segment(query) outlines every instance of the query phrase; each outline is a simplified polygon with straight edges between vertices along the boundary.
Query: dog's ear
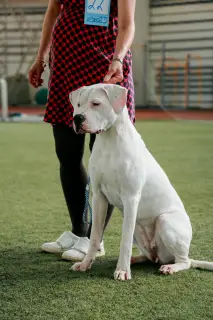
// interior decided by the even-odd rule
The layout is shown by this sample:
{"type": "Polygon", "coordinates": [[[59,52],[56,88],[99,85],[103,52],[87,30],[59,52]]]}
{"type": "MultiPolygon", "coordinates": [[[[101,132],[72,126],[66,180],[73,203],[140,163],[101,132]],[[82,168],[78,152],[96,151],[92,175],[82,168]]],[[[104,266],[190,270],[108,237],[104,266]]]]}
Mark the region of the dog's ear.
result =
{"type": "Polygon", "coordinates": [[[73,107],[77,106],[78,102],[79,104],[79,99],[83,89],[85,88],[83,87],[82,87],[74,91],[72,91],[69,95],[69,97],[70,101],[73,106],[73,107]]]}
{"type": "Polygon", "coordinates": [[[105,85],[103,88],[110,102],[115,113],[117,114],[121,113],[125,106],[127,101],[127,89],[123,87],[118,85],[111,84],[109,85],[105,85]]]}

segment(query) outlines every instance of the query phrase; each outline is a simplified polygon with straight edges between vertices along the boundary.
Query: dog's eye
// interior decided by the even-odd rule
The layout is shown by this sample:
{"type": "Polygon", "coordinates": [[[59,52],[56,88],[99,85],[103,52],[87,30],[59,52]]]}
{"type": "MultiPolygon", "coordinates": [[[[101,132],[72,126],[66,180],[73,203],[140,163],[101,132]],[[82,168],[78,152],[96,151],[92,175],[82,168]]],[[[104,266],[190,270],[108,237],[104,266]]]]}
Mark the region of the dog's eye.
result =
{"type": "Polygon", "coordinates": [[[79,103],[77,105],[80,109],[80,103],[79,103]]]}
{"type": "Polygon", "coordinates": [[[92,105],[95,107],[99,106],[101,104],[97,102],[93,102],[92,105]]]}

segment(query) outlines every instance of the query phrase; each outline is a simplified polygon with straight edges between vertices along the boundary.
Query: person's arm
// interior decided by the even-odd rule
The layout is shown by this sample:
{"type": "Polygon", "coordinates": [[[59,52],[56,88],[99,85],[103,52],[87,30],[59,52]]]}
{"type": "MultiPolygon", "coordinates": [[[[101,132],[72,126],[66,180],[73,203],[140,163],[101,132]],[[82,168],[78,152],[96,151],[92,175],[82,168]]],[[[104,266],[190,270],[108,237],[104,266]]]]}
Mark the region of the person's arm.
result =
{"type": "Polygon", "coordinates": [[[135,23],[134,18],[135,12],[136,0],[118,0],[118,34],[116,42],[116,47],[114,57],[123,60],[127,52],[130,48],[132,44],[134,38],[135,30],[135,23]]]}
{"type": "Polygon", "coordinates": [[[49,0],[49,2],[47,10],[44,18],[42,31],[40,43],[38,52],[37,57],[37,59],[42,60],[44,60],[46,55],[48,51],[51,40],[52,33],[53,27],[57,18],[58,14],[59,15],[61,8],[61,7],[60,3],[56,0],[49,0]]]}
{"type": "Polygon", "coordinates": [[[29,82],[34,88],[37,88],[42,85],[43,81],[41,78],[43,72],[46,64],[45,62],[45,58],[48,51],[51,40],[53,27],[55,23],[56,19],[60,12],[61,8],[61,6],[57,0],[49,0],[49,2],[47,10],[44,19],[41,37],[40,43],[37,56],[34,63],[33,64],[29,70],[28,74],[29,82]]]}
{"type": "Polygon", "coordinates": [[[104,78],[104,82],[113,83],[120,83],[123,79],[123,70],[122,63],[124,58],[131,46],[134,38],[135,30],[135,25],[134,18],[135,12],[136,0],[118,0],[118,35],[117,35],[115,52],[114,54],[112,63],[110,65],[108,72],[104,78]]]}

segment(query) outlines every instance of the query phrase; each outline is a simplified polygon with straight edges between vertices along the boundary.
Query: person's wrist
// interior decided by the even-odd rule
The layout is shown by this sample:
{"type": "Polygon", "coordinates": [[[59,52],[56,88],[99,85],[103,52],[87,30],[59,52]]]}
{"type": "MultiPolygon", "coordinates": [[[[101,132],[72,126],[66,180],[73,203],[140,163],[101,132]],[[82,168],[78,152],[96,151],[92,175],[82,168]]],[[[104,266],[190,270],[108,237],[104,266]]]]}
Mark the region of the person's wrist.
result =
{"type": "Polygon", "coordinates": [[[37,56],[36,58],[36,62],[43,64],[45,67],[46,65],[46,61],[44,57],[37,56]]]}
{"type": "Polygon", "coordinates": [[[118,62],[123,65],[123,59],[122,58],[118,56],[114,56],[112,60],[112,62],[118,62]]]}
{"type": "Polygon", "coordinates": [[[37,57],[36,55],[36,60],[41,61],[46,61],[45,56],[45,54],[41,53],[38,52],[37,57]]]}
{"type": "Polygon", "coordinates": [[[38,61],[45,61],[45,59],[46,58],[42,57],[37,56],[36,59],[38,61]]]}

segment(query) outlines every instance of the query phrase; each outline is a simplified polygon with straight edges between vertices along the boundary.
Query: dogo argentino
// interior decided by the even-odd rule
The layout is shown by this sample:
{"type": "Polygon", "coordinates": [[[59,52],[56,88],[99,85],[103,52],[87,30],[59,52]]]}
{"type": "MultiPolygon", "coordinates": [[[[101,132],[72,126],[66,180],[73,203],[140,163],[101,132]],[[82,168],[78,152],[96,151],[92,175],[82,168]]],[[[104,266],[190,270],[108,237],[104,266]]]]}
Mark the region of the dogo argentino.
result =
{"type": "Polygon", "coordinates": [[[114,275],[115,279],[124,280],[131,279],[131,272],[130,267],[131,263],[140,262],[148,260],[161,264],[160,272],[164,274],[172,274],[190,268],[199,268],[213,270],[213,262],[197,261],[188,258],[192,233],[191,223],[181,200],[164,171],[149,151],[141,137],[129,119],[126,103],[127,93],[126,89],[118,85],[98,84],[78,89],[70,94],[70,100],[74,108],[74,128],[77,133],[98,133],[89,162],[89,173],[91,180],[93,195],[92,199],[93,219],[90,244],[90,248],[83,262],[74,264],[71,269],[75,271],[85,271],[90,269],[96,253],[99,247],[104,225],[108,203],[113,205],[122,211],[123,217],[122,234],[119,257],[114,275]],[[131,259],[133,241],[140,251],[140,255],[131,259]]]}

